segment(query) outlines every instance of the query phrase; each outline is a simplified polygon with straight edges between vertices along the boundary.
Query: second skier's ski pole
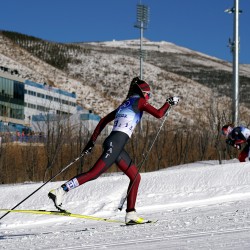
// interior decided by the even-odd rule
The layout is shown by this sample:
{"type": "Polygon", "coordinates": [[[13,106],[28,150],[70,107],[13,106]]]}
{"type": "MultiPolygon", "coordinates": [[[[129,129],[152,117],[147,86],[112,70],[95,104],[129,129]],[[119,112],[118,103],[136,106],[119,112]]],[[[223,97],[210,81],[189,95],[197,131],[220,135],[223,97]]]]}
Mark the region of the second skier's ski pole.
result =
{"type": "MultiPolygon", "coordinates": [[[[50,179],[44,183],[38,188],[25,198],[12,208],[9,210],[13,210],[29,198],[33,195],[44,186],[48,183],[54,179],[63,172],[76,162],[83,157],[86,153],[82,153],[79,157],[76,158],[65,167],[62,170],[52,177],[50,179]]],[[[10,212],[11,211],[5,213],[5,214],[0,217],[0,220],[6,216],[6,215],[10,213],[10,212]]]]}

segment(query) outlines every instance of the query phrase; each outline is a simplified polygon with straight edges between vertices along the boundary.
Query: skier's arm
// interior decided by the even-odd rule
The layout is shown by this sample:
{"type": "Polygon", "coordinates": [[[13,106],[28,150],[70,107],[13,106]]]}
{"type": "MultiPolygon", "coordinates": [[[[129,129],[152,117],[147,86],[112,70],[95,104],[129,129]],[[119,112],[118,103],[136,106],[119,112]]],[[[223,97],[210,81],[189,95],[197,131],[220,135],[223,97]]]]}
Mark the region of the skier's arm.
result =
{"type": "Polygon", "coordinates": [[[101,119],[97,125],[90,139],[91,140],[94,142],[95,142],[97,138],[102,131],[108,123],[114,120],[115,119],[116,111],[118,110],[115,110],[113,111],[101,119]]]}
{"type": "MultiPolygon", "coordinates": [[[[226,138],[226,142],[227,144],[236,148],[239,150],[241,149],[241,143],[236,143],[236,141],[228,138],[227,140],[226,138]]],[[[246,141],[242,142],[243,143],[246,141]]]]}
{"type": "Polygon", "coordinates": [[[242,144],[246,142],[246,139],[244,135],[242,134],[241,129],[240,127],[236,127],[236,129],[235,127],[229,135],[227,140],[226,138],[226,142],[227,144],[232,146],[240,150],[241,148],[241,144],[242,144]]]}
{"type": "Polygon", "coordinates": [[[241,129],[240,127],[236,127],[236,129],[235,127],[231,133],[230,132],[229,138],[235,139],[234,140],[236,145],[237,144],[241,144],[246,142],[247,141],[247,137],[246,139],[245,136],[242,134],[241,129]]]}
{"type": "Polygon", "coordinates": [[[157,118],[159,118],[163,117],[165,113],[166,113],[168,109],[171,105],[167,102],[165,102],[163,106],[161,108],[157,109],[148,103],[144,98],[140,98],[138,104],[138,109],[141,111],[145,111],[150,114],[157,118]]]}
{"type": "Polygon", "coordinates": [[[108,123],[115,119],[116,110],[115,110],[113,111],[101,119],[97,125],[90,139],[85,147],[82,151],[82,154],[89,154],[92,150],[94,146],[96,140],[99,135],[108,123]]]}

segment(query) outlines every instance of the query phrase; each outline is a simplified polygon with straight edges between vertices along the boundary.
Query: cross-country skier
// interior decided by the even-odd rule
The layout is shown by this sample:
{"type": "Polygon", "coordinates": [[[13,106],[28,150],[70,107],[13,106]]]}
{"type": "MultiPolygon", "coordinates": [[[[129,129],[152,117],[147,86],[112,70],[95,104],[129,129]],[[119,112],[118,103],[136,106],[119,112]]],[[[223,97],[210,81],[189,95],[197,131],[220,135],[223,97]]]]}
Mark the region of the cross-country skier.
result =
{"type": "Polygon", "coordinates": [[[138,172],[137,168],[128,154],[123,148],[131,136],[136,126],[140,121],[144,111],[157,118],[162,118],[171,105],[176,105],[179,101],[179,97],[171,97],[167,99],[163,106],[159,109],[157,109],[148,103],[150,96],[150,85],[137,77],[132,80],[127,97],[118,108],[102,118],[96,127],[89,141],[83,150],[84,154],[91,152],[98,136],[108,123],[114,120],[113,130],[103,143],[103,153],[91,169],[87,172],[77,175],[65,183],[59,188],[51,190],[48,195],[53,201],[58,210],[62,208],[62,200],[64,195],[69,191],[89,181],[96,179],[110,167],[114,163],[116,163],[120,170],[126,174],[130,180],[130,183],[128,189],[130,191],[127,197],[127,205],[125,221],[127,224],[134,223],[144,223],[146,220],[138,216],[135,209],[136,198],[141,177],[138,172]]]}
{"type": "Polygon", "coordinates": [[[239,150],[241,150],[242,146],[241,145],[245,143],[247,144],[245,146],[239,155],[238,158],[240,162],[245,162],[245,159],[248,157],[250,161],[250,130],[247,128],[243,126],[238,126],[236,127],[232,124],[227,124],[222,127],[222,134],[227,137],[226,142],[228,144],[238,149],[239,150]]]}

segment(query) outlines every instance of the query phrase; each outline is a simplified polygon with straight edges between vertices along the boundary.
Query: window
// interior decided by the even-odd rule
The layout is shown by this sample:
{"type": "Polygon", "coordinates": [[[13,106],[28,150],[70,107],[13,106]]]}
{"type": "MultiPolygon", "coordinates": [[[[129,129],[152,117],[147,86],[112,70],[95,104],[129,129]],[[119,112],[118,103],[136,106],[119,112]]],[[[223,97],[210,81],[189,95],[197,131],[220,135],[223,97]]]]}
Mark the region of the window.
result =
{"type": "Polygon", "coordinates": [[[36,105],[35,104],[27,103],[26,106],[33,109],[36,109],[36,105]]]}
{"type": "Polygon", "coordinates": [[[21,101],[24,101],[24,84],[20,83],[21,82],[14,81],[14,99],[17,99],[21,101]]]}
{"type": "Polygon", "coordinates": [[[45,95],[41,93],[37,93],[37,97],[42,98],[44,99],[45,97],[45,95]]]}
{"type": "Polygon", "coordinates": [[[34,96],[36,96],[36,92],[29,90],[28,89],[28,94],[34,96]]]}
{"type": "Polygon", "coordinates": [[[46,99],[52,101],[53,99],[53,97],[48,95],[46,95],[46,99]]]}
{"type": "Polygon", "coordinates": [[[60,99],[56,97],[54,97],[54,101],[56,102],[60,102],[60,99]]]}
{"type": "Polygon", "coordinates": [[[13,80],[8,79],[1,77],[0,78],[0,90],[1,88],[0,95],[1,95],[5,97],[13,98],[13,90],[14,84],[13,80]]]}

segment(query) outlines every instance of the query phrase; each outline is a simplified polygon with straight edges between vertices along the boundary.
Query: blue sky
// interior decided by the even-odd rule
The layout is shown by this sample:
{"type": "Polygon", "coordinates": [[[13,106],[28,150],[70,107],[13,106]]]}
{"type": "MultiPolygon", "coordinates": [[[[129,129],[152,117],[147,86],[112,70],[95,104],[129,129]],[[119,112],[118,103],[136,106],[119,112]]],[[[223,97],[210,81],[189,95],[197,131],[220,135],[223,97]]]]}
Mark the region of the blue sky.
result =
{"type": "MultiPolygon", "coordinates": [[[[0,29],[14,31],[34,36],[51,41],[62,42],[103,41],[135,39],[140,37],[139,30],[133,27],[136,21],[136,6],[140,0],[2,0],[1,4],[0,29]]],[[[210,55],[228,61],[232,61],[232,56],[230,50],[227,46],[229,37],[233,37],[233,14],[224,13],[225,9],[233,7],[235,0],[141,0],[141,3],[147,5],[150,9],[150,21],[147,29],[143,35],[151,41],[166,41],[210,55]]],[[[246,63],[250,64],[250,0],[239,0],[240,8],[243,12],[240,16],[240,63],[246,63]]]]}

